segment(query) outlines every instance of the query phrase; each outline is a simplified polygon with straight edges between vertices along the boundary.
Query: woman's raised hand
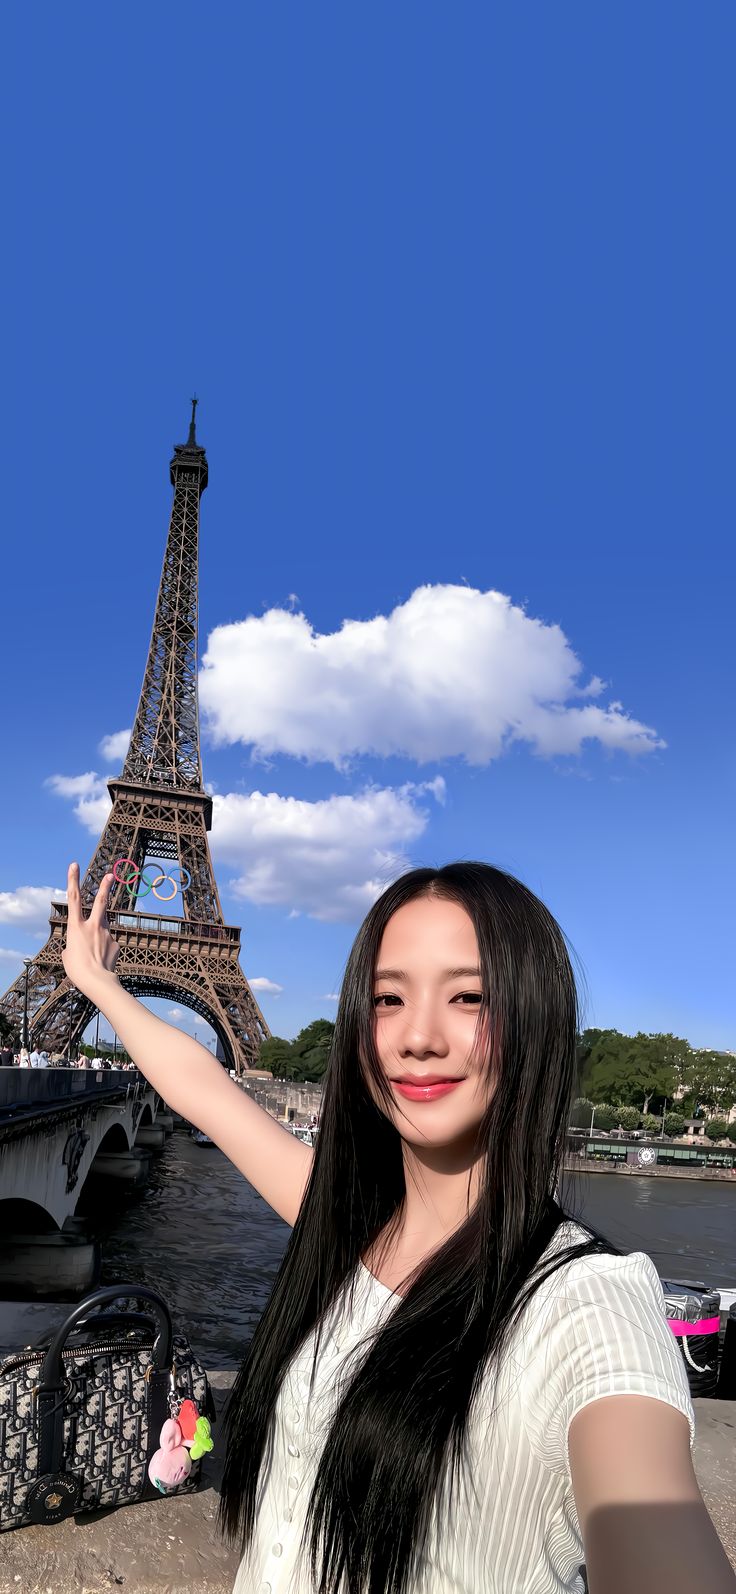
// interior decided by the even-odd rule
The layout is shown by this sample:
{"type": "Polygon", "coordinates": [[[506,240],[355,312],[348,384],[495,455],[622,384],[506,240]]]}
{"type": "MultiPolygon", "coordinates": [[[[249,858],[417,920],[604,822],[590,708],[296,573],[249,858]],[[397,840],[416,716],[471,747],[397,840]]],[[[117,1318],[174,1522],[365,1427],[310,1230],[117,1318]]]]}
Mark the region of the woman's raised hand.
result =
{"type": "Polygon", "coordinates": [[[76,988],[92,998],[101,974],[113,973],[120,949],[109,930],[106,915],[106,909],[113,877],[112,873],[106,874],[100,884],[89,917],[83,918],[79,882],[79,865],[71,862],[68,871],[68,919],[66,945],[62,952],[62,960],[66,974],[76,988]]]}

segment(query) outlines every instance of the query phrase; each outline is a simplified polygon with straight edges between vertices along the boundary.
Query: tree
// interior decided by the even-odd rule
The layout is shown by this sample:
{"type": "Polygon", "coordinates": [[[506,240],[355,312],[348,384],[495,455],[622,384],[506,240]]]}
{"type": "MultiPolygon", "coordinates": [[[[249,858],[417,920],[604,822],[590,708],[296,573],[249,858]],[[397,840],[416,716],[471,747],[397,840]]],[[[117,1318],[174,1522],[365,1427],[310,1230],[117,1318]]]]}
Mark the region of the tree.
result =
{"type": "Polygon", "coordinates": [[[664,1124],[665,1134],[670,1137],[677,1137],[683,1134],[685,1123],[685,1117],[679,1113],[673,1112],[666,1114],[664,1124]]]}
{"type": "Polygon", "coordinates": [[[630,1131],[639,1127],[641,1118],[638,1108],[629,1106],[622,1106],[618,1112],[618,1122],[625,1131],[630,1131]]]}
{"type": "Polygon", "coordinates": [[[616,1105],[636,1105],[645,1113],[648,1109],[650,1100],[656,1096],[672,1098],[679,1079],[669,1043],[672,1037],[648,1036],[641,1032],[631,1038],[613,1029],[598,1032],[584,1063],[582,1079],[585,1094],[595,1101],[608,1101],[616,1105]]]}
{"type": "Polygon", "coordinates": [[[658,1134],[662,1126],[660,1118],[653,1114],[647,1113],[642,1116],[642,1122],[641,1126],[644,1132],[649,1135],[653,1135],[658,1134]]]}
{"type": "Polygon", "coordinates": [[[276,1077],[296,1082],[310,1081],[317,1082],[322,1079],[326,1071],[334,1034],[334,1021],[317,1019],[301,1030],[292,1042],[273,1036],[261,1044],[259,1060],[263,1068],[270,1068],[276,1077]]]}
{"type": "Polygon", "coordinates": [[[276,1078],[287,1077],[284,1072],[284,1067],[290,1060],[292,1056],[292,1043],[277,1036],[272,1036],[261,1043],[259,1055],[259,1065],[265,1069],[270,1069],[276,1078]]]}
{"type": "Polygon", "coordinates": [[[327,1068],[334,1035],[334,1022],[323,1019],[317,1019],[300,1031],[292,1044],[292,1065],[295,1070],[291,1077],[296,1079],[318,1081],[323,1078],[327,1068]]]}
{"type": "Polygon", "coordinates": [[[705,1132],[711,1140],[718,1141],[727,1138],[729,1130],[729,1125],[726,1119],[715,1117],[706,1121],[705,1128],[705,1132]]]}
{"type": "Polygon", "coordinates": [[[704,1105],[727,1113],[736,1101],[736,1058],[731,1054],[700,1049],[690,1051],[684,1081],[698,1102],[704,1105]]]}

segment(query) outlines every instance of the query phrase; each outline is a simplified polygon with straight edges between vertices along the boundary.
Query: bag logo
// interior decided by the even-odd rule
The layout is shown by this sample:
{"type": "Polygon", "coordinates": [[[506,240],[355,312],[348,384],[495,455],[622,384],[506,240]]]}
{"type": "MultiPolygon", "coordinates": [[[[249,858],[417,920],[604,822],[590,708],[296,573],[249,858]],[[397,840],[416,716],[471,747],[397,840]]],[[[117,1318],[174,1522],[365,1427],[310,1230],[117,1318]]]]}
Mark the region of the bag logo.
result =
{"type": "Polygon", "coordinates": [[[60,1521],[71,1515],[78,1507],[82,1489],[81,1479],[70,1473],[48,1474],[36,1482],[29,1492],[26,1505],[29,1522],[43,1525],[60,1521]]]}

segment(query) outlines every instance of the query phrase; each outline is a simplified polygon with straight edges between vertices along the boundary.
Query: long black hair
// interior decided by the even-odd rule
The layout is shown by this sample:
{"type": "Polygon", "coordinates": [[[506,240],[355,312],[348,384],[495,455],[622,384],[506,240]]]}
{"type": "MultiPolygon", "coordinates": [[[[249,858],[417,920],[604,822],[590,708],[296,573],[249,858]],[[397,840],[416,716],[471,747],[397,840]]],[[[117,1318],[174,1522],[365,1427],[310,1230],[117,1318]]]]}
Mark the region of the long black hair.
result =
{"type": "Polygon", "coordinates": [[[309,1183],[274,1288],[236,1380],[227,1416],[227,1450],[218,1521],[227,1538],[245,1551],[253,1537],[260,1475],[277,1397],[289,1364],[307,1338],[320,1324],[369,1247],[395,1226],[406,1194],[401,1137],[368,1088],[368,1076],[381,1102],[391,1103],[374,1039],[374,973],[383,932],[395,911],[417,897],[437,896],[460,903],[473,922],[478,943],[483,1001],[476,1030],[483,1066],[494,1070],[494,1088],[478,1131],[477,1147],[482,1159],[480,1193],[466,1220],[411,1276],[408,1291],[367,1345],[367,1352],[339,1399],[320,1459],[305,1524],[312,1578],[317,1594],[404,1594],[427,1538],[432,1510],[446,1479],[451,1493],[460,1476],[471,1409],[482,1382],[497,1367],[511,1331],[541,1282],[573,1257],[617,1249],[589,1226],[586,1241],[554,1250],[542,1269],[536,1265],[567,1215],[557,1200],[570,1106],[576,1090],[577,993],[564,935],[546,906],[517,879],[482,862],[459,861],[437,869],[417,868],[400,877],[379,896],[359,930],[347,963],[324,1087],[320,1129],[309,1183]]]}

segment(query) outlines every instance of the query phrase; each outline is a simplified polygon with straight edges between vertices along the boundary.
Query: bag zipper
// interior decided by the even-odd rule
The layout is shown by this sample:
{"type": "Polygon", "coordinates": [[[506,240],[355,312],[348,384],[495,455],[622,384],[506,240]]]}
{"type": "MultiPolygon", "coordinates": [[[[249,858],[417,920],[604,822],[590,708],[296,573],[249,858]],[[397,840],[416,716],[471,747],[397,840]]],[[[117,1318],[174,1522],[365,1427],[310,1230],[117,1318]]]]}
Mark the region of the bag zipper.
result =
{"type": "MultiPolygon", "coordinates": [[[[146,1350],[153,1351],[153,1342],[140,1342],[134,1345],[128,1340],[71,1348],[64,1348],[61,1353],[62,1357],[76,1356],[81,1357],[83,1352],[89,1352],[93,1355],[110,1353],[117,1350],[126,1349],[130,1351],[146,1350]]],[[[35,1361],[43,1362],[47,1353],[47,1349],[42,1351],[20,1353],[0,1363],[0,1379],[13,1368],[31,1363],[35,1361]]],[[[91,1359],[88,1355],[85,1359],[91,1359]]]]}

